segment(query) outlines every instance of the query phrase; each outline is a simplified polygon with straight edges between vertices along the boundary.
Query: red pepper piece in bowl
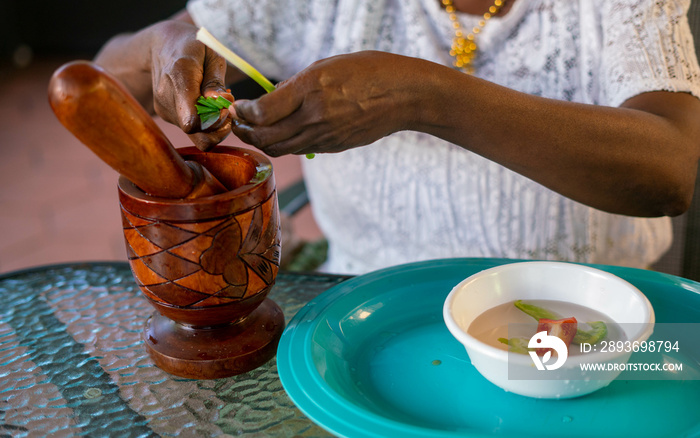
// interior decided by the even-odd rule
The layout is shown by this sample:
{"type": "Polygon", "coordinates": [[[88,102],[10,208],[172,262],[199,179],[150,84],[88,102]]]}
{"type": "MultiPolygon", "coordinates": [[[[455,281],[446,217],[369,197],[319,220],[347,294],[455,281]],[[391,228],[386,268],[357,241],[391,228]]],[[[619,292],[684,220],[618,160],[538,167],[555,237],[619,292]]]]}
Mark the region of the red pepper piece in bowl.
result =
{"type": "MultiPolygon", "coordinates": [[[[577,321],[575,317],[571,317],[557,320],[541,318],[538,322],[537,332],[546,331],[549,336],[555,336],[561,339],[565,343],[568,348],[577,332],[577,321]]],[[[547,351],[552,349],[546,348],[540,348],[536,350],[538,355],[542,355],[547,351]]]]}

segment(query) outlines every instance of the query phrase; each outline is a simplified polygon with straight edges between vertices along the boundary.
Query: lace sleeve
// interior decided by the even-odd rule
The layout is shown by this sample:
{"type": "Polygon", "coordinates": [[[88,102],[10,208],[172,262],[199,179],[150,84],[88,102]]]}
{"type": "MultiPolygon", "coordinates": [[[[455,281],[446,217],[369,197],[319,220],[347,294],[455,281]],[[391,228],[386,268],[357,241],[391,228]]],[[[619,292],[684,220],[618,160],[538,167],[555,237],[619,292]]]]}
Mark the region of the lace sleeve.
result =
{"type": "Polygon", "coordinates": [[[602,51],[601,76],[603,80],[602,86],[609,105],[618,106],[627,99],[643,92],[664,90],[668,91],[689,92],[700,98],[700,71],[693,43],[693,39],[686,16],[690,0],[600,0],[600,6],[603,38],[602,51]]]}

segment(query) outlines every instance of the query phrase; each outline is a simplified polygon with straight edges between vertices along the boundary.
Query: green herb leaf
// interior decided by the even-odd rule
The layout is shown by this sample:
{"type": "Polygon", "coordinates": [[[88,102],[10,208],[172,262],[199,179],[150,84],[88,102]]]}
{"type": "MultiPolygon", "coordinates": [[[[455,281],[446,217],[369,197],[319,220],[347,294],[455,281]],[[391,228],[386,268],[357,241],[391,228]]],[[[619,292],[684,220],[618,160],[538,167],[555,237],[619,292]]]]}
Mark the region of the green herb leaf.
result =
{"type": "Polygon", "coordinates": [[[206,97],[200,96],[195,105],[197,113],[200,117],[201,129],[205,130],[212,126],[219,118],[221,109],[227,108],[232,105],[232,102],[221,96],[213,97],[206,97]]]}
{"type": "Polygon", "coordinates": [[[195,105],[198,114],[216,113],[220,111],[216,109],[212,109],[211,107],[200,105],[195,105]]]}
{"type": "Polygon", "coordinates": [[[517,300],[514,304],[516,307],[533,318],[538,321],[541,319],[548,319],[557,320],[562,318],[560,315],[547,309],[531,304],[525,303],[521,300],[517,300]]]}
{"type": "Polygon", "coordinates": [[[221,109],[215,103],[216,99],[212,97],[208,97],[200,96],[197,101],[198,104],[204,107],[213,110],[221,109]]]}
{"type": "Polygon", "coordinates": [[[233,104],[225,98],[221,96],[218,96],[214,101],[217,106],[220,106],[221,109],[228,108],[228,107],[233,104]]]}
{"type": "Polygon", "coordinates": [[[606,324],[603,321],[587,322],[587,324],[591,326],[591,330],[583,330],[579,327],[572,342],[578,344],[586,343],[587,344],[595,344],[604,339],[607,335],[607,328],[606,324]]]}
{"type": "Polygon", "coordinates": [[[200,96],[197,101],[197,105],[203,108],[207,108],[211,110],[214,110],[215,108],[207,99],[200,96]]]}
{"type": "Polygon", "coordinates": [[[211,127],[219,118],[219,113],[218,111],[216,112],[212,112],[201,114],[200,113],[201,129],[205,130],[211,127]]]}
{"type": "MultiPolygon", "coordinates": [[[[586,323],[591,326],[591,330],[586,331],[578,328],[572,342],[576,344],[586,343],[590,344],[594,344],[605,338],[607,335],[607,327],[605,323],[600,321],[586,323]]],[[[525,303],[521,300],[517,300],[514,304],[516,307],[533,318],[538,321],[541,319],[550,319],[555,320],[562,319],[561,315],[548,309],[543,308],[532,304],[525,303]]]]}
{"type": "Polygon", "coordinates": [[[529,348],[528,346],[529,340],[521,337],[515,337],[510,339],[502,338],[498,338],[499,342],[509,346],[509,351],[512,352],[522,354],[528,354],[529,348]]]}

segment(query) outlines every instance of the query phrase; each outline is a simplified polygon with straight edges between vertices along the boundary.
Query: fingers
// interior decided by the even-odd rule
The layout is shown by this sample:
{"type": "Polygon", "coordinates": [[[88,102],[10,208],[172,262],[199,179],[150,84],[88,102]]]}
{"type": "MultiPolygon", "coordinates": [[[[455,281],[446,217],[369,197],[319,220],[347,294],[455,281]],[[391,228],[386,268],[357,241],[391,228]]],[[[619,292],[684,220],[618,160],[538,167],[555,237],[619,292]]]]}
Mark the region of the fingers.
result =
{"type": "Polygon", "coordinates": [[[227,117],[222,120],[222,124],[215,131],[199,132],[188,135],[189,137],[197,148],[203,151],[208,151],[221,142],[231,133],[231,117],[227,117]]]}
{"type": "MultiPolygon", "coordinates": [[[[200,96],[210,97],[222,96],[233,103],[233,97],[226,89],[223,81],[226,67],[224,60],[208,51],[203,60],[192,58],[182,58],[176,61],[172,74],[172,81],[176,87],[175,92],[175,109],[177,113],[177,122],[184,132],[190,134],[201,130],[200,118],[197,113],[195,104],[200,96]]],[[[216,131],[225,123],[230,111],[222,110],[219,120],[204,132],[216,131]]]]}
{"type": "MultiPolygon", "coordinates": [[[[278,156],[291,153],[296,153],[301,146],[291,145],[291,149],[279,150],[271,153],[270,146],[286,142],[297,136],[302,132],[310,132],[309,125],[300,117],[299,113],[295,112],[290,116],[270,125],[257,125],[240,118],[235,118],[231,128],[235,135],[245,142],[254,146],[271,156],[278,156]]],[[[236,101],[236,105],[241,104],[247,105],[247,101],[236,101]]]]}
{"type": "Polygon", "coordinates": [[[235,107],[236,116],[248,123],[255,125],[270,125],[279,122],[299,109],[302,105],[305,93],[302,87],[293,85],[289,82],[283,82],[277,86],[276,90],[270,93],[266,94],[255,100],[241,100],[236,102],[235,107]]]}
{"type": "Polygon", "coordinates": [[[153,67],[154,108],[157,114],[165,120],[178,126],[191,137],[197,147],[205,150],[220,142],[230,134],[231,112],[225,109],[221,110],[218,120],[203,132],[201,122],[195,105],[199,96],[222,96],[233,103],[233,97],[224,85],[226,70],[226,61],[195,39],[196,29],[179,23],[170,28],[169,38],[164,40],[164,46],[159,51],[154,51],[153,67]]]}
{"type": "Polygon", "coordinates": [[[269,156],[277,157],[289,154],[302,155],[324,149],[325,152],[332,152],[333,142],[327,141],[324,136],[320,135],[320,130],[316,127],[301,128],[300,124],[296,122],[295,117],[270,127],[250,125],[239,119],[234,119],[231,129],[233,133],[243,141],[257,148],[269,156]]]}
{"type": "Polygon", "coordinates": [[[215,96],[227,94],[226,98],[230,97],[230,101],[233,102],[233,97],[227,90],[225,85],[226,67],[226,61],[210,49],[211,48],[206,47],[201,84],[201,95],[206,96],[214,95],[215,96]]]}
{"type": "MultiPolygon", "coordinates": [[[[231,133],[232,119],[232,115],[229,109],[221,109],[219,118],[214,124],[204,131],[193,133],[189,135],[196,147],[203,151],[208,151],[227,137],[231,133]]],[[[232,102],[234,101],[233,97],[229,91],[218,92],[211,89],[202,93],[204,96],[221,96],[232,102]]]]}
{"type": "Polygon", "coordinates": [[[201,87],[203,75],[203,67],[200,60],[189,58],[181,58],[174,63],[173,71],[170,74],[174,97],[174,109],[177,117],[176,122],[186,134],[193,134],[201,129],[200,121],[196,109],[195,104],[201,93],[201,87]]]}
{"type": "MultiPolygon", "coordinates": [[[[203,66],[202,80],[200,85],[201,95],[205,97],[214,97],[221,96],[233,103],[234,100],[232,94],[225,87],[224,80],[226,73],[226,61],[210,49],[206,48],[203,66]]],[[[232,115],[228,109],[221,109],[219,119],[211,126],[201,132],[189,135],[196,147],[203,151],[209,150],[222,141],[231,133],[232,115]]],[[[197,129],[201,129],[201,118],[197,117],[197,129]]],[[[197,108],[193,105],[196,100],[190,104],[192,108],[197,108]]]]}
{"type": "Polygon", "coordinates": [[[237,100],[234,104],[235,119],[232,128],[233,132],[246,143],[253,145],[272,156],[278,156],[291,153],[297,153],[301,146],[294,144],[285,148],[270,149],[271,145],[279,144],[286,142],[295,137],[309,124],[309,120],[305,120],[298,115],[303,102],[304,93],[298,82],[294,86],[288,81],[279,84],[276,90],[255,100],[237,100]]]}
{"type": "MultiPolygon", "coordinates": [[[[224,85],[220,81],[220,76],[216,76],[208,81],[203,82],[201,95],[205,97],[222,97],[224,98],[233,104],[234,100],[235,100],[229,89],[224,89],[224,85]]],[[[219,119],[212,125],[206,129],[202,130],[204,132],[215,132],[219,130],[226,124],[230,127],[232,116],[230,107],[221,109],[220,112],[219,119]]],[[[205,78],[208,76],[205,72],[205,78]]]]}

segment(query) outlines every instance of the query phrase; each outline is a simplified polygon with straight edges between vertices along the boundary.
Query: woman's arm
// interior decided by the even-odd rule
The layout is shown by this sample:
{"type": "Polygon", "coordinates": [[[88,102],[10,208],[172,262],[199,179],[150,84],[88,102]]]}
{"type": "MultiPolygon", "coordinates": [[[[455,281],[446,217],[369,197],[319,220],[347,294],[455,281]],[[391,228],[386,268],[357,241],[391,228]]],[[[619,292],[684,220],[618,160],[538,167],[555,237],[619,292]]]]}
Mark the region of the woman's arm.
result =
{"type": "Polygon", "coordinates": [[[526,176],[570,198],[605,211],[636,216],[678,215],[687,210],[692,199],[700,150],[700,100],[686,93],[656,92],[642,94],[629,99],[619,108],[579,104],[535,97],[503,88],[474,78],[461,76],[447,79],[445,84],[436,84],[433,93],[442,93],[445,104],[428,98],[432,105],[419,129],[454,142],[526,176]],[[445,107],[457,109],[464,114],[470,114],[469,120],[460,119],[453,111],[444,111],[445,107]],[[467,88],[464,93],[444,92],[459,85],[467,88]],[[460,128],[465,122],[469,127],[460,128]]]}
{"type": "Polygon", "coordinates": [[[700,100],[686,93],[654,92],[632,97],[618,109],[542,98],[514,91],[431,62],[378,52],[363,52],[323,60],[280,85],[276,91],[253,101],[236,101],[237,120],[232,128],[238,136],[273,156],[291,153],[335,152],[371,143],[388,134],[402,130],[422,131],[442,138],[510,168],[570,198],[599,209],[615,213],[638,216],[678,215],[686,210],[692,198],[700,150],[700,100]]]}

